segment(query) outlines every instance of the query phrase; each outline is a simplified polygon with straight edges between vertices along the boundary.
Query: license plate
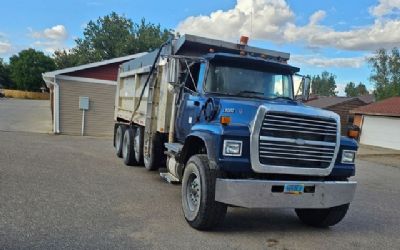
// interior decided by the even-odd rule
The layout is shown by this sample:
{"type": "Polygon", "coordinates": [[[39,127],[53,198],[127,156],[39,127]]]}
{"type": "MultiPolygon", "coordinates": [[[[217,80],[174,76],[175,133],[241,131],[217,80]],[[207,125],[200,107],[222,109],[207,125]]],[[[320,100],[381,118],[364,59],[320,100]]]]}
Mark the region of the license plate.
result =
{"type": "Polygon", "coordinates": [[[304,191],[304,185],[302,184],[285,184],[284,187],[284,193],[289,194],[302,194],[304,191]]]}

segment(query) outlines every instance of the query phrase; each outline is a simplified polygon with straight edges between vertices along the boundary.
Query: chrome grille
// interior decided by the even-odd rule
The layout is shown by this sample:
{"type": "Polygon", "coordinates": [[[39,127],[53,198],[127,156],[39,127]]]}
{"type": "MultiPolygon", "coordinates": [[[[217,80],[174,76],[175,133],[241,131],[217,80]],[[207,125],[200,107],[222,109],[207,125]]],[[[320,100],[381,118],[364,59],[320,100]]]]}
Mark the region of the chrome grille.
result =
{"type": "Polygon", "coordinates": [[[265,114],[262,124],[259,136],[259,157],[260,163],[267,165],[308,168],[328,168],[333,160],[335,152],[337,135],[337,123],[334,119],[279,112],[274,111],[270,111],[265,114]]]}

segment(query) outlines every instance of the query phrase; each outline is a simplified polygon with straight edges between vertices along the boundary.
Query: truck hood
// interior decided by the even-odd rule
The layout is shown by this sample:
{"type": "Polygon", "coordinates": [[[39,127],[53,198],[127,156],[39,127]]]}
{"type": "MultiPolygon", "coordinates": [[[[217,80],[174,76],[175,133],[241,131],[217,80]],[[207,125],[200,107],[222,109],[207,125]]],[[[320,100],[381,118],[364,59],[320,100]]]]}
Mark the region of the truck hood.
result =
{"type": "Polygon", "coordinates": [[[304,104],[293,101],[287,100],[262,100],[245,98],[227,97],[222,98],[215,98],[215,102],[219,104],[218,121],[221,116],[231,116],[231,125],[237,124],[238,125],[249,125],[256,115],[258,109],[261,105],[267,108],[267,110],[271,110],[285,112],[289,112],[315,116],[322,117],[327,117],[336,119],[340,119],[336,113],[330,111],[324,110],[317,108],[303,105],[304,104]]]}

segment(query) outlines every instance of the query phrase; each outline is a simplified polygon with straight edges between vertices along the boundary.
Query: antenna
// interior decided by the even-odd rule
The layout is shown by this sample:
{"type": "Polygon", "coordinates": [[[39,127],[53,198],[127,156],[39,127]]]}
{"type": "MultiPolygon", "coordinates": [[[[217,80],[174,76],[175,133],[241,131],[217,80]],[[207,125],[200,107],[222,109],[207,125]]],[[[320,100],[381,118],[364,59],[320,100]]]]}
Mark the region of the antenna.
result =
{"type": "Polygon", "coordinates": [[[253,27],[253,19],[254,5],[254,0],[252,0],[251,13],[251,22],[250,26],[251,24],[250,31],[250,37],[252,37],[253,27]]]}

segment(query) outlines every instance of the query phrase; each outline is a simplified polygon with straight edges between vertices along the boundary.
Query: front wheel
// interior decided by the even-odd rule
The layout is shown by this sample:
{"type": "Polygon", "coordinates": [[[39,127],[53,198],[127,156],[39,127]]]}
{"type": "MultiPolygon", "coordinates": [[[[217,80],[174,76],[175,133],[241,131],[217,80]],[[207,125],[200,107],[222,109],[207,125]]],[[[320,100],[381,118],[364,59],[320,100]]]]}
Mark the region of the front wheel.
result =
{"type": "Polygon", "coordinates": [[[194,155],[188,161],[185,168],[182,183],[182,207],[186,221],[194,228],[200,230],[205,230],[213,228],[222,222],[226,214],[227,208],[225,204],[215,201],[215,190],[216,174],[215,170],[210,169],[207,155],[194,155]]]}
{"type": "Polygon", "coordinates": [[[345,216],[349,208],[349,204],[344,204],[344,205],[323,209],[294,209],[299,219],[304,223],[311,226],[318,227],[329,227],[334,225],[340,222],[345,216]]]}

